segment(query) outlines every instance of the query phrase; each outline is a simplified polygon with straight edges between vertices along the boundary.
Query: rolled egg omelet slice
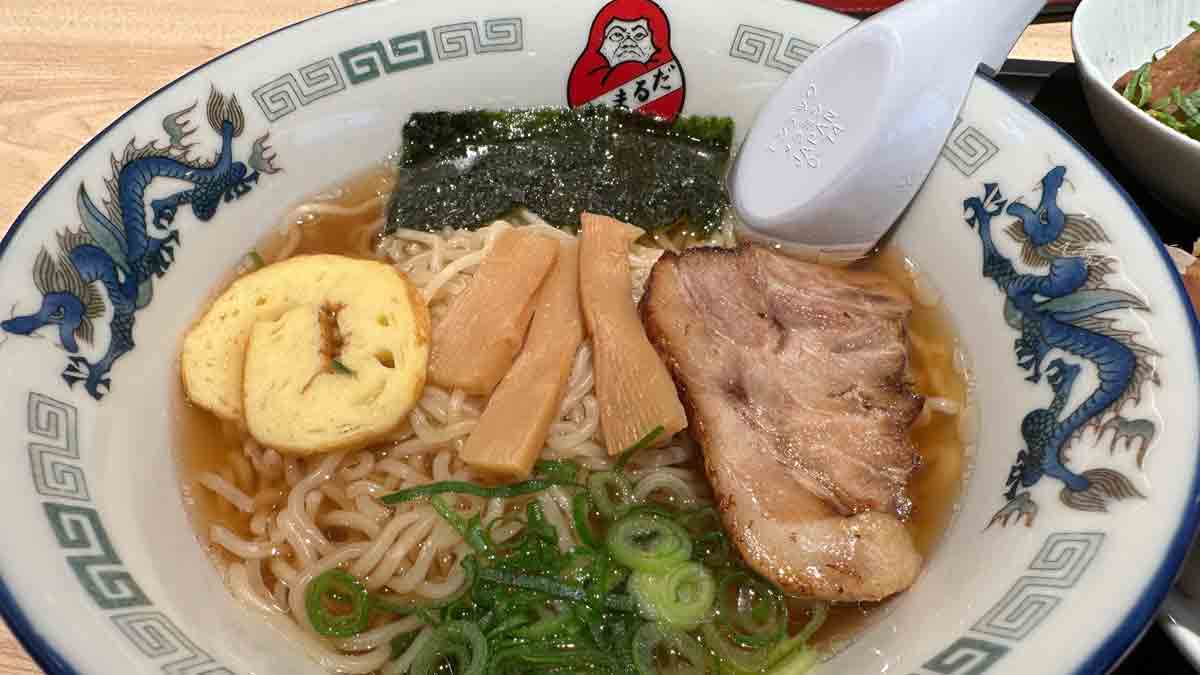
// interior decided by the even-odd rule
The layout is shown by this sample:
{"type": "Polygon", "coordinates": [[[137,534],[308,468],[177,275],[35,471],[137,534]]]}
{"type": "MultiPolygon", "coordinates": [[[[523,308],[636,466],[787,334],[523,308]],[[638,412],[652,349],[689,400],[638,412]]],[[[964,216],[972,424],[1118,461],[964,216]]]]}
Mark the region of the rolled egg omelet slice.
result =
{"type": "Polygon", "coordinates": [[[332,255],[310,255],[291,258],[238,278],[217,300],[185,337],[181,359],[182,378],[189,400],[226,420],[242,423],[257,441],[278,451],[300,454],[360,448],[380,439],[400,425],[417,401],[425,383],[430,341],[430,319],[422,298],[406,277],[387,264],[332,255]]]}

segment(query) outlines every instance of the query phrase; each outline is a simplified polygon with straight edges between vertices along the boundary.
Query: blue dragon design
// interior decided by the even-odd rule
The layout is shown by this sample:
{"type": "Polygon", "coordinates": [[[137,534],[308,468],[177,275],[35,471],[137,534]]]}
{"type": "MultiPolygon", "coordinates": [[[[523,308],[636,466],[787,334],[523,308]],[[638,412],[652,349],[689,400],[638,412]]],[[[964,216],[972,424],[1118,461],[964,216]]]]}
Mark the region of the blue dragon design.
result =
{"type": "Polygon", "coordinates": [[[135,315],[152,301],[154,279],[162,277],[172,263],[181,238],[173,223],[180,206],[189,205],[198,221],[211,220],[222,201],[229,202],[248,194],[261,175],[277,172],[266,133],[255,140],[247,162],[234,161],[234,140],[244,131],[245,117],[235,95],[228,99],[213,88],[206,103],[207,120],[222,141],[216,157],[207,161],[189,157],[194,144],[187,142],[196,129],[188,117],[197,104],[166,116],[161,123],[167,135],[167,146],[159,146],[155,140],[139,147],[132,139],[119,157],[112,155],[112,175],[105,182],[108,195],[99,209],[81,183],[75,199],[82,226],[79,230],[66,229],[57,234],[58,251],[54,254],[43,248],[34,262],[33,279],[42,298],[39,310],[0,322],[0,330],[16,335],[30,336],[46,326],[56,326],[61,347],[71,355],[62,376],[70,387],[82,381],[88,394],[99,401],[111,388],[110,371],[117,360],[134,348],[135,315]],[[95,322],[110,314],[108,347],[96,361],[79,355],[81,341],[90,345],[95,338],[95,322]],[[150,200],[149,227],[147,222],[146,195],[152,183],[162,177],[188,182],[192,186],[161,199],[150,200]]]}
{"type": "Polygon", "coordinates": [[[1150,420],[1127,420],[1119,415],[1126,404],[1138,401],[1147,383],[1159,384],[1153,361],[1157,354],[1137,341],[1134,332],[1121,329],[1112,313],[1118,310],[1149,311],[1144,301],[1133,294],[1106,286],[1105,278],[1115,270],[1117,260],[1098,251],[1096,246],[1110,241],[1099,224],[1086,216],[1065,213],[1057,203],[1067,169],[1057,165],[1041,179],[1041,202],[1035,209],[1019,201],[1008,203],[994,183],[985,184],[984,196],[965,199],[966,223],[976,230],[983,247],[983,276],[994,281],[1005,296],[1004,315],[1007,323],[1020,333],[1014,344],[1019,366],[1031,374],[1025,379],[1036,384],[1045,379],[1053,396],[1048,406],[1027,413],[1020,428],[1026,447],[1019,451],[1006,483],[1005,504],[989,522],[1006,526],[1013,517],[1031,526],[1039,508],[1028,490],[1046,476],[1061,482],[1060,501],[1070,508],[1104,513],[1110,501],[1143,497],[1127,477],[1114,469],[1096,468],[1077,473],[1070,468],[1067,449],[1089,425],[1101,434],[1113,428],[1115,438],[1136,436],[1143,440],[1137,459],[1140,467],[1155,430],[1150,420]],[[1044,273],[1021,273],[993,241],[992,221],[1003,213],[1017,218],[1005,231],[1021,246],[1020,259],[1024,266],[1044,273]],[[1093,364],[1099,383],[1069,414],[1066,408],[1084,367],[1077,360],[1093,364]]]}

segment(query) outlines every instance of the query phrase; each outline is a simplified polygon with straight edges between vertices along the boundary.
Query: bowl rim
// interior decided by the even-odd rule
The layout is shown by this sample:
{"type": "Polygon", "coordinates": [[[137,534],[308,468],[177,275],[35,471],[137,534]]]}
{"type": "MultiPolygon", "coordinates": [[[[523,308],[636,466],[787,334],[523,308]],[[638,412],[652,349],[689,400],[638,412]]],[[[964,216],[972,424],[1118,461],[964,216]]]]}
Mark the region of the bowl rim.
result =
{"type": "MultiPolygon", "coordinates": [[[[1071,25],[1072,50],[1078,69],[1085,79],[1096,84],[1101,96],[1114,101],[1116,106],[1125,111],[1134,113],[1134,133],[1141,131],[1155,136],[1165,142],[1174,143],[1182,151],[1200,151],[1200,141],[1185,135],[1151,118],[1120,94],[1101,76],[1100,71],[1088,50],[1090,35],[1080,22],[1074,20],[1071,25]]],[[[1186,643],[1179,632],[1187,630],[1174,625],[1169,615],[1160,615],[1159,620],[1177,648],[1181,650],[1193,664],[1200,664],[1200,652],[1195,645],[1186,643]]],[[[1172,583],[1163,601],[1183,603],[1172,583]]],[[[1076,15],[1091,10],[1098,0],[1084,0],[1076,10],[1076,15]]]]}
{"type": "MultiPolygon", "coordinates": [[[[1162,562],[1150,577],[1138,600],[1100,646],[1074,672],[1080,675],[1109,672],[1128,654],[1147,630],[1172,588],[1200,527],[1200,472],[1196,472],[1191,487],[1192,499],[1175,531],[1162,562]]],[[[1040,119],[1078,150],[1083,158],[1091,164],[1129,206],[1137,222],[1151,238],[1159,254],[1160,262],[1167,266],[1175,291],[1189,316],[1193,348],[1200,359],[1200,320],[1173,262],[1158,234],[1134,200],[1109,171],[1067,133],[1043,113],[1021,98],[1010,94],[993,81],[993,85],[1011,97],[1040,119]]],[[[1192,456],[1196,464],[1200,466],[1200,443],[1192,456]]],[[[1143,114],[1154,125],[1165,126],[1143,114]]],[[[1120,97],[1128,106],[1132,104],[1120,97]]]]}
{"type": "MultiPolygon", "coordinates": [[[[198,64],[174,77],[127,109],[98,131],[75,151],[38,189],[19,213],[0,240],[0,261],[27,217],[41,201],[45,194],[77,160],[82,157],[111,130],[144,106],[188,77],[229,56],[264,39],[329,15],[368,6],[370,3],[357,3],[338,7],[289,23],[257,36],[198,64]]],[[[2,573],[0,573],[0,615],[14,636],[32,660],[48,675],[82,675],[80,671],[61,654],[31,622],[10,588],[2,573]]]]}
{"type": "MultiPolygon", "coordinates": [[[[1193,498],[1181,518],[1159,567],[1151,574],[1138,599],[1113,630],[1073,672],[1082,675],[1108,672],[1118,664],[1146,631],[1173,585],[1200,525],[1200,471],[1196,471],[1191,487],[1193,498]]],[[[186,78],[255,43],[298,26],[337,13],[371,6],[370,1],[335,8],[285,25],[253,38],[195,66],[173,78],[122,113],[90,138],[43,184],[19,213],[0,242],[0,260],[27,217],[64,173],[114,127],[186,78]]],[[[1176,295],[1190,319],[1191,344],[1200,359],[1200,319],[1161,239],[1136,203],[1105,167],[1054,122],[1028,102],[1010,92],[981,70],[973,83],[983,82],[997,93],[1019,104],[1056,133],[1097,171],[1128,205],[1135,219],[1159,253],[1159,259],[1171,276],[1176,295]]],[[[47,675],[81,675],[79,671],[60,653],[30,621],[2,574],[0,574],[0,615],[27,653],[47,675]]],[[[1200,466],[1200,438],[1193,457],[1200,466]]],[[[813,6],[805,6],[809,11],[834,12],[813,6]]],[[[1076,45],[1076,29],[1072,24],[1072,46],[1076,45]]],[[[1117,96],[1124,104],[1138,110],[1122,97],[1117,96]]],[[[1200,142],[1178,134],[1199,147],[1200,142]]],[[[1084,59],[1084,69],[1095,68],[1084,59]]],[[[1165,126],[1142,114],[1156,126],[1165,126]]],[[[1106,86],[1115,97],[1116,91],[1106,86]]]]}
{"type": "MultiPolygon", "coordinates": [[[[1090,36],[1079,21],[1073,19],[1070,30],[1073,55],[1077,66],[1087,80],[1099,84],[1098,88],[1104,92],[1102,96],[1114,101],[1127,112],[1134,112],[1137,119],[1135,133],[1141,131],[1152,134],[1165,141],[1177,142],[1181,148],[1186,147],[1200,154],[1200,141],[1181,133],[1154,119],[1129,101],[1115,90],[1111,83],[1107,83],[1101,75],[1099,68],[1086,49],[1090,36]]],[[[1076,10],[1076,19],[1080,16],[1081,11],[1085,17],[1089,8],[1096,4],[1096,0],[1084,0],[1076,10]]]]}

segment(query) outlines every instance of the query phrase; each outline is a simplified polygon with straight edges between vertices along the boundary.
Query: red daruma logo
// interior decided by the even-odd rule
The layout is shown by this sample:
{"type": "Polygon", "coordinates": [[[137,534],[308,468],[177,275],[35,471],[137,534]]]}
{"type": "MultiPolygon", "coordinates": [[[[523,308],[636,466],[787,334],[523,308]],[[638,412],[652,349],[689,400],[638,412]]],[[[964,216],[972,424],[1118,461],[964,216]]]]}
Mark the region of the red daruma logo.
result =
{"type": "Polygon", "coordinates": [[[685,93],[684,72],[671,50],[669,21],[663,10],[651,0],[613,0],[601,8],[592,23],[586,46],[571,70],[567,87],[568,103],[573,108],[591,103],[623,108],[670,119],[676,117],[683,108],[685,93]]]}

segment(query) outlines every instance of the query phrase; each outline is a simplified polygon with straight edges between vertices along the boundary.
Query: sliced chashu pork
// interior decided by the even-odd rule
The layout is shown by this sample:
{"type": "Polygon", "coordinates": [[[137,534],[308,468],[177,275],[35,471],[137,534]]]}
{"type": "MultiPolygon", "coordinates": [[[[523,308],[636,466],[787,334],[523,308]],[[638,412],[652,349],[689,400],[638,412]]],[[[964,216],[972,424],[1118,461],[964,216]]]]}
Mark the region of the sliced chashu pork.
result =
{"type": "Polygon", "coordinates": [[[647,333],[670,367],[687,406],[692,434],[704,449],[706,469],[725,525],[748,564],[792,594],[834,601],[878,600],[908,588],[918,574],[922,561],[903,522],[911,508],[905,487],[920,458],[907,433],[923,402],[906,383],[907,355],[906,322],[912,306],[903,292],[882,276],[803,263],[754,246],[736,249],[693,249],[680,256],[666,254],[653,269],[641,307],[647,333]]]}

